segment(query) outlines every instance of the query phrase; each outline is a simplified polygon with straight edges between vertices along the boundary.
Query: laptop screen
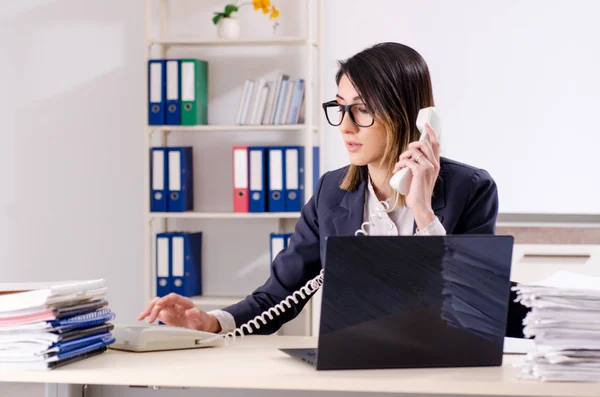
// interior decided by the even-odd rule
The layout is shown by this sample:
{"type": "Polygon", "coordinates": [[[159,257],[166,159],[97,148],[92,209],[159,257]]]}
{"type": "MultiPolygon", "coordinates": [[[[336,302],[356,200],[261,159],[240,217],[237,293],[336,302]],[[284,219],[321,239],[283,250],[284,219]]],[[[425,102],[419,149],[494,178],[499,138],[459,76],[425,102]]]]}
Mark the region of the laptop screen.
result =
{"type": "Polygon", "coordinates": [[[385,368],[393,360],[396,367],[500,365],[507,320],[513,236],[471,235],[450,236],[332,236],[327,239],[319,344],[319,366],[335,365],[337,369],[345,361],[343,368],[385,368]]]}

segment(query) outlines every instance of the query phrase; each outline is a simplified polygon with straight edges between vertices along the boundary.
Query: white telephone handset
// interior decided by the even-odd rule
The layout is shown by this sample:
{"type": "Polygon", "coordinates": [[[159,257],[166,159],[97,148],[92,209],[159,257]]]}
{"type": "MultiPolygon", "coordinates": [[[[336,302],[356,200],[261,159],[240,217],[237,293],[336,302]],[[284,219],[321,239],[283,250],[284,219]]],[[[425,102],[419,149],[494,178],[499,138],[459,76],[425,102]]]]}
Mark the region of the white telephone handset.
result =
{"type": "MultiPolygon", "coordinates": [[[[439,114],[435,107],[428,107],[420,110],[416,122],[416,127],[421,133],[419,141],[422,141],[428,138],[425,126],[428,122],[439,138],[441,134],[441,122],[439,114]]],[[[399,193],[405,196],[409,193],[412,177],[411,171],[407,166],[393,175],[390,181],[390,186],[399,193]]]]}

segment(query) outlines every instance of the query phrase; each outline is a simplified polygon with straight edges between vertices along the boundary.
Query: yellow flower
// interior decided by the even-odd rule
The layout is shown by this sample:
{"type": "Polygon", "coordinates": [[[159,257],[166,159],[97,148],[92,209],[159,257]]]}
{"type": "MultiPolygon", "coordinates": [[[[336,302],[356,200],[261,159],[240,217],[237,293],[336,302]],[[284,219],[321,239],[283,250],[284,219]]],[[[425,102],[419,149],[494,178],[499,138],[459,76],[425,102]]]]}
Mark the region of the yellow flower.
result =
{"type": "Polygon", "coordinates": [[[276,7],[274,6],[272,6],[272,11],[270,17],[270,19],[274,19],[278,18],[280,14],[276,7]]]}
{"type": "Polygon", "coordinates": [[[262,9],[264,13],[266,13],[265,10],[266,9],[271,5],[270,0],[253,0],[252,2],[254,9],[255,10],[262,9]]]}

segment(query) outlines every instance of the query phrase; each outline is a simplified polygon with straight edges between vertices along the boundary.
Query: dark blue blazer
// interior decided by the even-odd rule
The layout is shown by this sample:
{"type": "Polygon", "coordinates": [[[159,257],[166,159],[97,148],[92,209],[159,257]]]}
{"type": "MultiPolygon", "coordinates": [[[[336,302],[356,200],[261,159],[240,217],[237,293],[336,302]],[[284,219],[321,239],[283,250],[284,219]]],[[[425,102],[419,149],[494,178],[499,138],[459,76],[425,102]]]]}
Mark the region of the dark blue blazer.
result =
{"type": "MultiPolygon", "coordinates": [[[[320,179],[313,195],[303,208],[288,248],[280,252],[273,261],[272,274],[265,283],[242,301],[223,309],[233,315],[237,326],[240,326],[287,297],[302,287],[310,280],[318,275],[325,259],[325,244],[327,236],[352,235],[362,226],[368,176],[366,167],[362,167],[360,184],[356,190],[351,192],[341,190],[339,186],[347,171],[348,167],[324,173],[320,179]]],[[[440,173],[434,189],[432,200],[432,209],[440,220],[448,234],[494,234],[498,207],[498,195],[495,183],[487,172],[446,158],[440,158],[440,173]]],[[[286,309],[285,313],[269,321],[258,330],[257,334],[269,334],[275,332],[285,323],[298,315],[307,301],[301,301],[294,309],[286,309]]]]}

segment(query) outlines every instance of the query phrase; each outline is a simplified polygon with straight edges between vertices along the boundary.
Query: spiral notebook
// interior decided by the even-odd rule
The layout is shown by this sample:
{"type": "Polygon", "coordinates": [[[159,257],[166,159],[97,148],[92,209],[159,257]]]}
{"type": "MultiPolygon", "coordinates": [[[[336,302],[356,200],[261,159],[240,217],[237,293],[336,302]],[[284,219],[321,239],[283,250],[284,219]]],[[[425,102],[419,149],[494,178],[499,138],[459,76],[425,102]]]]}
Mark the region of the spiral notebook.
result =
{"type": "Polygon", "coordinates": [[[0,341],[0,361],[25,361],[35,359],[45,355],[48,356],[53,354],[62,354],[87,347],[102,342],[110,344],[113,337],[108,331],[106,333],[82,337],[67,341],[63,341],[54,343],[46,340],[32,340],[18,339],[11,341],[0,341]]]}
{"type": "Polygon", "coordinates": [[[63,353],[41,356],[35,359],[14,361],[0,361],[0,369],[13,370],[49,370],[91,357],[105,352],[110,344],[114,343],[114,337],[112,339],[95,343],[78,349],[63,353]]]}
{"type": "Polygon", "coordinates": [[[110,309],[107,308],[101,309],[88,313],[51,321],[50,323],[53,329],[60,333],[66,332],[71,330],[99,325],[112,320],[115,318],[115,315],[110,309]]]}
{"type": "Polygon", "coordinates": [[[0,334],[4,332],[46,331],[52,331],[62,333],[76,329],[94,326],[102,324],[112,320],[116,317],[107,307],[83,314],[46,321],[40,321],[26,324],[4,325],[0,325],[0,334]]]}
{"type": "Polygon", "coordinates": [[[48,332],[11,332],[0,333],[0,344],[22,341],[24,340],[31,341],[35,343],[40,342],[52,343],[65,342],[83,337],[101,334],[112,331],[115,326],[110,323],[105,323],[100,325],[76,329],[68,331],[62,333],[48,332]]]}

